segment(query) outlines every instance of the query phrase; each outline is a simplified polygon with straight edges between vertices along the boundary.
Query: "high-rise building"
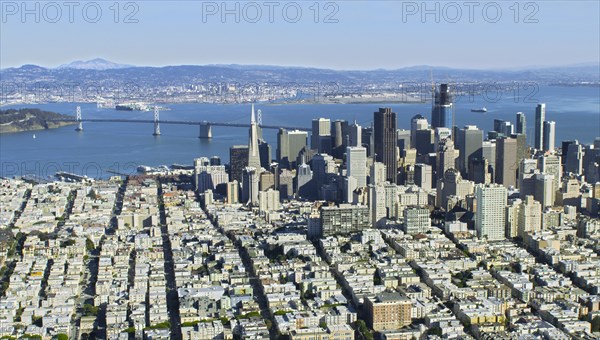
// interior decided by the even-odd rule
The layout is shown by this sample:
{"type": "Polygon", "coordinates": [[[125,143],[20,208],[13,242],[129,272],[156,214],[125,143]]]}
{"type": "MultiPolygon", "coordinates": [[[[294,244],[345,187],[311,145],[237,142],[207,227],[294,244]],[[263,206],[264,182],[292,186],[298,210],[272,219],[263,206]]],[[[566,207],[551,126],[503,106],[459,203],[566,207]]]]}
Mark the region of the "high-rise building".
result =
{"type": "Polygon", "coordinates": [[[331,144],[331,123],[330,119],[321,118],[312,120],[312,125],[311,148],[317,151],[319,153],[324,153],[331,154],[332,145],[331,144]]]}
{"type": "Polygon", "coordinates": [[[416,148],[417,138],[417,131],[420,130],[424,130],[429,128],[429,124],[426,118],[419,114],[414,116],[411,120],[411,147],[416,148]]]}
{"type": "Polygon", "coordinates": [[[227,204],[238,204],[239,202],[239,185],[237,180],[233,180],[233,181],[227,183],[227,204]]]}
{"type": "Polygon", "coordinates": [[[403,229],[406,234],[413,235],[419,233],[424,233],[428,230],[431,225],[430,211],[426,208],[413,207],[405,208],[404,214],[404,218],[403,229]]]}
{"type": "Polygon", "coordinates": [[[370,227],[370,222],[369,209],[367,206],[342,204],[337,207],[332,206],[322,207],[320,214],[320,231],[319,236],[329,236],[337,234],[348,234],[361,231],[370,227]]]}
{"type": "Polygon", "coordinates": [[[542,103],[537,105],[535,115],[535,128],[534,143],[534,147],[539,150],[543,149],[544,125],[546,110],[546,103],[542,103]]]}
{"type": "Polygon", "coordinates": [[[307,146],[308,134],[306,131],[293,130],[289,131],[281,128],[278,133],[277,160],[284,168],[296,168],[296,160],[301,151],[307,146]]]}
{"type": "Polygon", "coordinates": [[[526,115],[522,112],[518,112],[516,115],[516,133],[519,134],[527,134],[526,115]]]}
{"type": "Polygon", "coordinates": [[[552,192],[556,192],[561,186],[563,171],[561,160],[561,156],[557,155],[549,154],[545,154],[538,158],[538,168],[540,172],[548,174],[553,176],[553,187],[552,192]]]}
{"type": "Polygon", "coordinates": [[[544,121],[543,134],[543,150],[546,151],[554,151],[555,145],[555,133],[556,133],[555,129],[556,125],[554,121],[544,121]]]}
{"type": "Polygon", "coordinates": [[[517,139],[504,137],[497,139],[496,143],[497,147],[496,154],[496,182],[507,187],[511,186],[516,187],[517,185],[517,172],[518,168],[517,149],[517,139]]]}
{"type": "Polygon", "coordinates": [[[313,173],[309,165],[305,163],[303,163],[298,166],[297,177],[296,181],[297,185],[296,191],[299,197],[306,198],[315,198],[318,196],[315,191],[315,187],[313,181],[313,173]]]}
{"type": "Polygon", "coordinates": [[[261,169],[261,164],[259,146],[258,125],[255,116],[254,106],[252,103],[251,120],[249,132],[248,155],[248,163],[247,161],[248,166],[257,169],[261,169]]]}
{"type": "Polygon", "coordinates": [[[347,146],[362,146],[362,126],[358,125],[356,121],[354,121],[354,122],[349,128],[349,145],[347,146]]]}
{"type": "Polygon", "coordinates": [[[528,234],[534,233],[540,231],[541,231],[542,209],[541,204],[537,201],[535,201],[533,196],[526,196],[524,200],[521,204],[519,209],[518,222],[518,235],[523,238],[528,234]]]}
{"type": "Polygon", "coordinates": [[[243,170],[248,164],[248,146],[244,145],[235,145],[230,148],[230,181],[237,180],[240,184],[242,181],[242,174],[243,170]]]}
{"type": "Polygon", "coordinates": [[[259,180],[259,172],[256,168],[252,167],[247,167],[243,169],[242,196],[242,203],[250,205],[258,205],[259,180]]]}
{"type": "Polygon", "coordinates": [[[453,128],[454,122],[454,116],[453,97],[451,93],[450,88],[448,84],[441,84],[438,89],[436,89],[434,97],[434,104],[432,110],[432,118],[431,120],[433,129],[441,127],[453,128]]]}
{"type": "Polygon", "coordinates": [[[404,157],[405,155],[406,150],[410,149],[411,147],[411,131],[407,130],[399,129],[397,131],[397,145],[399,149],[400,153],[400,157],[404,157]]]}
{"type": "Polygon", "coordinates": [[[356,181],[357,187],[366,187],[367,183],[367,164],[366,149],[363,147],[347,147],[346,156],[347,172],[347,176],[355,177],[356,181]]]}
{"type": "Polygon", "coordinates": [[[381,184],[386,181],[385,180],[386,172],[386,167],[383,163],[379,162],[375,162],[370,166],[369,183],[369,184],[376,185],[381,184]]]}
{"type": "Polygon", "coordinates": [[[583,169],[583,149],[581,144],[577,140],[573,143],[569,144],[566,156],[565,168],[564,169],[566,173],[581,174],[583,169]]]}
{"type": "Polygon", "coordinates": [[[312,165],[314,186],[315,190],[319,190],[319,197],[321,200],[321,188],[328,183],[328,174],[333,172],[335,167],[335,163],[333,157],[327,154],[318,154],[313,157],[312,161],[312,165]]]}
{"type": "Polygon", "coordinates": [[[201,164],[195,160],[194,169],[194,175],[196,187],[196,191],[201,193],[209,189],[212,190],[216,190],[218,186],[227,183],[229,180],[229,176],[226,171],[225,166],[221,165],[206,165],[207,163],[201,164]]]}
{"type": "Polygon", "coordinates": [[[475,188],[476,209],[475,226],[479,238],[486,238],[491,241],[496,240],[501,240],[505,239],[505,208],[507,204],[507,190],[503,185],[495,184],[477,184],[475,188]]]}
{"type": "Polygon", "coordinates": [[[452,168],[456,168],[456,162],[459,152],[459,151],[454,148],[454,141],[450,139],[446,139],[439,143],[437,152],[436,163],[436,178],[441,177],[447,170],[452,168]]]}
{"type": "Polygon", "coordinates": [[[259,211],[262,213],[267,213],[281,209],[280,198],[280,194],[278,190],[270,189],[266,191],[259,191],[258,197],[259,203],[259,211]]]}
{"type": "Polygon", "coordinates": [[[264,171],[260,173],[259,186],[259,191],[265,191],[269,189],[275,189],[275,176],[272,172],[268,171],[264,171]]]}
{"type": "Polygon", "coordinates": [[[332,135],[332,150],[333,156],[337,159],[341,159],[345,151],[345,147],[349,144],[349,126],[347,121],[343,120],[337,120],[332,123],[332,129],[331,127],[332,135]]]}
{"type": "Polygon", "coordinates": [[[397,330],[411,324],[412,318],[412,300],[396,292],[384,292],[373,296],[369,296],[365,298],[365,304],[366,318],[368,326],[378,332],[388,330],[397,330]]]}
{"type": "Polygon", "coordinates": [[[554,176],[549,174],[542,173],[538,173],[533,176],[534,184],[534,199],[541,203],[542,207],[549,207],[553,206],[555,201],[556,193],[553,189],[554,183],[554,176]]]}
{"type": "Polygon", "coordinates": [[[291,171],[283,168],[279,176],[279,183],[280,199],[287,199],[293,196],[295,192],[294,181],[295,176],[296,178],[295,170],[291,171]]]}
{"type": "Polygon", "coordinates": [[[458,169],[464,177],[468,177],[469,163],[472,159],[481,159],[482,157],[483,131],[472,125],[467,125],[462,129],[458,130],[458,134],[455,138],[455,146],[459,149],[458,162],[458,169]]]}
{"type": "Polygon", "coordinates": [[[431,165],[420,163],[414,165],[414,183],[423,189],[427,190],[431,190],[433,185],[433,173],[431,165]]]}
{"type": "Polygon", "coordinates": [[[392,183],[396,183],[398,162],[396,148],[397,140],[396,142],[397,117],[395,112],[392,112],[391,108],[381,108],[376,112],[374,114],[374,148],[376,160],[385,164],[386,168],[386,180],[392,183]]]}
{"type": "Polygon", "coordinates": [[[261,167],[268,170],[272,161],[271,150],[271,146],[265,141],[261,139],[260,141],[259,139],[259,155],[260,163],[261,167]]]}
{"type": "Polygon", "coordinates": [[[438,179],[436,189],[437,193],[436,198],[436,205],[444,209],[453,208],[449,206],[449,197],[455,197],[456,200],[464,200],[467,195],[471,195],[474,190],[474,182],[466,180],[462,178],[459,171],[455,169],[448,169],[442,177],[438,179]]]}
{"type": "Polygon", "coordinates": [[[417,155],[419,156],[434,152],[435,140],[435,135],[433,129],[424,129],[416,131],[416,142],[414,147],[417,151],[417,155]]]}

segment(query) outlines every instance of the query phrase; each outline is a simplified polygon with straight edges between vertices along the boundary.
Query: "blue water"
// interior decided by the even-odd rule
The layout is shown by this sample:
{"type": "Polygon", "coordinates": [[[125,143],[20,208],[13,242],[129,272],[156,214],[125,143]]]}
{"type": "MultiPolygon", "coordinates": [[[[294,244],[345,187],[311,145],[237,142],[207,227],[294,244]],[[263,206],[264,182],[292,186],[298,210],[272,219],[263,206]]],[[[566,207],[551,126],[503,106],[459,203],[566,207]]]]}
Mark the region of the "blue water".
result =
{"type": "MultiPolygon", "coordinates": [[[[110,177],[109,169],[124,173],[134,173],[137,165],[192,164],[193,159],[202,156],[220,156],[224,163],[229,161],[229,146],[236,144],[247,144],[248,129],[239,128],[213,127],[213,140],[198,139],[198,126],[161,125],[162,136],[153,137],[153,124],[84,123],[84,132],[75,132],[73,126],[41,131],[5,134],[0,135],[0,176],[16,176],[30,174],[46,177],[59,170],[68,171],[95,177],[110,177]]],[[[600,136],[600,87],[541,87],[538,93],[531,98],[515,97],[513,92],[503,93],[500,99],[493,102],[484,96],[460,97],[456,100],[456,124],[461,127],[466,124],[475,125],[486,131],[492,128],[494,118],[515,121],[515,113],[521,111],[526,114],[528,137],[533,136],[534,113],[537,102],[545,102],[547,106],[546,119],[556,121],[556,134],[557,146],[562,140],[577,139],[585,143],[591,143],[595,137],[600,136]],[[471,113],[471,108],[488,107],[488,113],[471,113]]],[[[431,103],[401,104],[291,104],[282,105],[259,103],[255,108],[263,110],[263,124],[310,127],[312,118],[324,117],[332,119],[356,120],[361,126],[369,125],[376,110],[382,106],[390,106],[398,115],[398,128],[410,129],[410,117],[419,113],[430,119],[431,103]]],[[[168,111],[161,111],[161,119],[249,123],[250,105],[188,104],[171,104],[168,111]]],[[[33,107],[73,115],[77,104],[81,106],[84,118],[107,118],[152,119],[153,112],[128,112],[96,108],[95,104],[52,103],[35,105],[20,105],[11,107],[33,107]]],[[[264,137],[272,146],[273,158],[276,150],[276,130],[264,130],[264,137]]]]}

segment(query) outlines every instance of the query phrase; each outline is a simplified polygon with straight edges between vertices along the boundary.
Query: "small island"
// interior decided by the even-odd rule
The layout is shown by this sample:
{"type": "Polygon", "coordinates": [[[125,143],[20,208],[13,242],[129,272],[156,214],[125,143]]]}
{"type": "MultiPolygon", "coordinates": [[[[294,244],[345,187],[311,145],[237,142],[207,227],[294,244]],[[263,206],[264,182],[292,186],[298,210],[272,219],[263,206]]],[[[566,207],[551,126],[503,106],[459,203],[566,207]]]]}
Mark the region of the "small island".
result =
{"type": "Polygon", "coordinates": [[[5,133],[31,131],[58,128],[63,126],[77,124],[73,121],[51,121],[58,119],[66,119],[73,120],[74,118],[70,116],[48,111],[43,111],[39,109],[27,108],[21,109],[14,109],[0,110],[0,133],[5,133]]]}

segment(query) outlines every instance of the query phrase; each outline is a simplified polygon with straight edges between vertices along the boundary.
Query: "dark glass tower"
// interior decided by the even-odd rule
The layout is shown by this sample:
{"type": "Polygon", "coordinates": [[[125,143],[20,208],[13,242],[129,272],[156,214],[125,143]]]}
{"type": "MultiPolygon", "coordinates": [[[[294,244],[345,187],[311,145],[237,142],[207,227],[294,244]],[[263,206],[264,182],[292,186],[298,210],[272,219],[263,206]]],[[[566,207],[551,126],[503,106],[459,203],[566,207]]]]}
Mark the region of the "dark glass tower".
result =
{"type": "Polygon", "coordinates": [[[376,112],[374,114],[374,151],[376,155],[376,160],[383,163],[386,167],[386,180],[392,183],[396,183],[398,159],[397,161],[396,143],[397,116],[395,112],[392,112],[391,108],[381,108],[376,112]]]}
{"type": "Polygon", "coordinates": [[[453,97],[450,91],[450,88],[448,84],[441,84],[439,88],[435,90],[434,101],[432,111],[432,118],[431,122],[433,129],[440,127],[446,127],[452,129],[454,124],[454,114],[453,97]]]}

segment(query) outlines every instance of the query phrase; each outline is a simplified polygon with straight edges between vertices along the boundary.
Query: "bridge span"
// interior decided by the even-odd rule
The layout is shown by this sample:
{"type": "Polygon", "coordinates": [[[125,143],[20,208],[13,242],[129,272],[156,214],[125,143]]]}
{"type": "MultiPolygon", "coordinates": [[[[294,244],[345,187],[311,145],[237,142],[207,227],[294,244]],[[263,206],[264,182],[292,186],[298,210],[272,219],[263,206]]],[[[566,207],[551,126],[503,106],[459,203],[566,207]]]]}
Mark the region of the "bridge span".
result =
{"type": "MultiPolygon", "coordinates": [[[[153,135],[160,135],[160,124],[181,125],[192,125],[199,126],[199,138],[209,139],[213,137],[212,130],[212,126],[228,127],[250,128],[250,123],[231,123],[221,122],[177,120],[160,120],[159,117],[158,109],[155,108],[154,115],[154,119],[131,119],[109,118],[104,119],[94,118],[82,118],[80,107],[77,107],[77,115],[75,118],[53,119],[46,120],[50,122],[70,122],[77,123],[76,131],[83,131],[83,123],[124,123],[147,124],[153,124],[154,128],[153,135]]],[[[310,131],[310,128],[302,127],[285,126],[265,125],[260,125],[260,128],[265,129],[282,129],[291,130],[310,131]]]]}

